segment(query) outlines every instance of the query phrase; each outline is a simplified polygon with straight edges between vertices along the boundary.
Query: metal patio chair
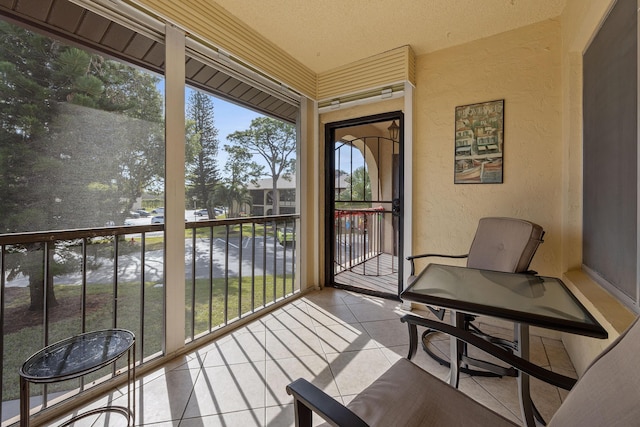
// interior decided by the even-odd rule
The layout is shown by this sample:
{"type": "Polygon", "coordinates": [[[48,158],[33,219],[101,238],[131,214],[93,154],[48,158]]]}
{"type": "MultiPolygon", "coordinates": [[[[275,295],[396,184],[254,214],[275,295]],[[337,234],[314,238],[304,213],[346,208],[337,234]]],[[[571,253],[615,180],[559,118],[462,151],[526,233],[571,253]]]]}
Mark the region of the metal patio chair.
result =
{"type": "MultiPolygon", "coordinates": [[[[461,255],[429,254],[412,255],[406,258],[412,263],[408,285],[416,279],[415,260],[434,257],[454,259],[467,258],[466,266],[472,268],[505,272],[520,273],[527,272],[536,250],[543,241],[544,231],[542,227],[532,222],[516,218],[500,217],[486,217],[480,219],[477,229],[468,254],[461,255]]],[[[514,376],[518,373],[513,369],[476,359],[469,358],[465,347],[463,358],[464,365],[476,365],[483,369],[472,369],[467,366],[462,367],[460,371],[471,375],[490,376],[514,376]]],[[[477,318],[472,315],[465,315],[464,322],[464,328],[497,344],[513,349],[513,343],[508,340],[496,338],[481,331],[473,322],[477,318]]],[[[449,362],[438,355],[429,345],[429,340],[434,331],[427,329],[422,336],[422,345],[424,350],[434,359],[444,366],[449,366],[449,362]]],[[[445,314],[445,310],[427,306],[441,321],[445,314]]]]}
{"type": "MultiPolygon", "coordinates": [[[[400,359],[368,387],[344,406],[304,379],[298,379],[287,386],[287,392],[294,397],[295,421],[297,427],[312,427],[312,413],[318,414],[330,425],[344,427],[387,426],[419,427],[434,426],[444,426],[513,427],[517,425],[469,397],[406,359],[400,359]]],[[[472,345],[476,345],[518,370],[551,384],[571,391],[548,423],[548,427],[574,427],[593,426],[624,427],[637,425],[640,418],[640,406],[638,402],[640,386],[640,323],[638,319],[616,340],[592,362],[581,377],[577,380],[544,369],[491,344],[471,333],[436,321],[424,319],[432,328],[438,328],[472,345]]]]}

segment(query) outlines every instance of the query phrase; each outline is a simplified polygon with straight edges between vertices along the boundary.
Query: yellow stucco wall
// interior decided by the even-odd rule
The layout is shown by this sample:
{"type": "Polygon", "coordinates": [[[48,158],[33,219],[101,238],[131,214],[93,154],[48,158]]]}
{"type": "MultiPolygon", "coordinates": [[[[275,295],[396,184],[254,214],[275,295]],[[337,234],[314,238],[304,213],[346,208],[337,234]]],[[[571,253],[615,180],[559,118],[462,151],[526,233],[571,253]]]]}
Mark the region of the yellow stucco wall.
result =
{"type": "Polygon", "coordinates": [[[413,201],[413,239],[414,252],[466,253],[480,218],[484,216],[510,216],[531,220],[543,226],[548,233],[532,264],[532,268],[543,274],[560,275],[561,227],[562,130],[561,123],[561,27],[558,19],[543,22],[459,46],[416,57],[415,132],[413,156],[414,184],[413,201]],[[505,99],[504,132],[504,184],[454,184],[454,111],[456,106],[498,99],[505,99]]]}
{"type": "Polygon", "coordinates": [[[414,180],[413,205],[413,247],[415,253],[428,252],[465,253],[479,218],[488,215],[514,216],[529,219],[542,225],[546,231],[545,241],[534,258],[532,268],[545,275],[560,276],[609,332],[609,339],[605,341],[563,333],[562,339],[579,374],[636,317],[633,313],[581,271],[582,247],[582,55],[612,5],[614,0],[568,0],[562,17],[416,58],[415,131],[413,156],[414,180]],[[505,98],[504,184],[486,185],[453,185],[454,106],[505,98]]]}

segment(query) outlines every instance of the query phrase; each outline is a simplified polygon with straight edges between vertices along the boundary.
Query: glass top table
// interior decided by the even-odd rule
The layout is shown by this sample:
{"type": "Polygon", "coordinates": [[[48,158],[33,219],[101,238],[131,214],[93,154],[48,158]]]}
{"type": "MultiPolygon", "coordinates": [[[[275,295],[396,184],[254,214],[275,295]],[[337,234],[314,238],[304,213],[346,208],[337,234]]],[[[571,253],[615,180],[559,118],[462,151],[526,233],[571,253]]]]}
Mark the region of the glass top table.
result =
{"type": "Polygon", "coordinates": [[[108,329],[85,333],[71,337],[45,347],[26,360],[20,369],[20,427],[28,427],[30,419],[30,400],[29,383],[48,384],[78,378],[112,364],[126,353],[128,355],[127,362],[127,407],[111,405],[105,408],[96,408],[74,417],[63,425],[69,425],[78,420],[102,412],[110,411],[120,413],[128,420],[128,425],[133,425],[134,419],[135,397],[135,337],[132,332],[122,329],[108,329]]]}
{"type": "Polygon", "coordinates": [[[607,332],[575,297],[560,279],[527,274],[506,273],[455,266],[435,264],[430,264],[401,295],[404,299],[473,314],[487,315],[530,325],[599,338],[607,338],[607,332]]]}
{"type": "MultiPolygon", "coordinates": [[[[451,321],[454,328],[464,329],[464,313],[484,315],[508,320],[514,322],[514,353],[525,360],[529,360],[529,325],[597,338],[607,338],[607,332],[577,299],[560,279],[527,274],[498,272],[450,265],[430,264],[418,275],[414,281],[401,295],[401,299],[451,310],[451,321]]],[[[543,421],[531,399],[529,376],[523,372],[517,374],[518,393],[522,418],[526,426],[536,426],[535,417],[543,421]]],[[[457,389],[461,362],[464,357],[462,344],[452,335],[450,339],[450,368],[449,383],[457,389]]],[[[417,344],[416,325],[409,323],[410,344],[409,359],[415,352],[417,344]]]]}
{"type": "Polygon", "coordinates": [[[107,365],[117,359],[133,345],[134,337],[132,333],[125,330],[111,329],[87,333],[69,338],[56,343],[41,350],[29,358],[23,365],[21,369],[21,375],[33,383],[44,383],[69,379],[95,371],[107,365]]]}

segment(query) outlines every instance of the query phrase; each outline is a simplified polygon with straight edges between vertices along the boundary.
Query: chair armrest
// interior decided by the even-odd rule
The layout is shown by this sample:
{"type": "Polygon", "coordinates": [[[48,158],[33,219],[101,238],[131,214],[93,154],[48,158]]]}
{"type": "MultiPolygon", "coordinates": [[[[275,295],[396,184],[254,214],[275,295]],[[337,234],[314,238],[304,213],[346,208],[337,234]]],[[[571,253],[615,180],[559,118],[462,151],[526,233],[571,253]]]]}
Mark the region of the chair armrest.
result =
{"type": "Polygon", "coordinates": [[[296,422],[296,427],[312,427],[312,411],[316,413],[333,426],[368,427],[368,424],[346,407],[303,378],[299,378],[285,387],[288,394],[294,396],[294,403],[296,422]]]}
{"type": "Polygon", "coordinates": [[[467,258],[469,254],[458,255],[436,254],[420,254],[416,255],[408,256],[406,259],[411,262],[411,270],[410,275],[415,275],[415,269],[414,260],[416,259],[429,257],[452,258],[457,258],[455,259],[463,258],[467,258]]]}
{"type": "Polygon", "coordinates": [[[448,334],[477,348],[497,358],[518,370],[550,384],[571,391],[577,380],[573,378],[552,372],[528,361],[486,340],[460,328],[440,322],[435,321],[412,315],[406,315],[401,318],[401,322],[408,324],[411,344],[410,357],[415,351],[415,342],[417,342],[417,336],[416,325],[422,326],[448,334]]]}

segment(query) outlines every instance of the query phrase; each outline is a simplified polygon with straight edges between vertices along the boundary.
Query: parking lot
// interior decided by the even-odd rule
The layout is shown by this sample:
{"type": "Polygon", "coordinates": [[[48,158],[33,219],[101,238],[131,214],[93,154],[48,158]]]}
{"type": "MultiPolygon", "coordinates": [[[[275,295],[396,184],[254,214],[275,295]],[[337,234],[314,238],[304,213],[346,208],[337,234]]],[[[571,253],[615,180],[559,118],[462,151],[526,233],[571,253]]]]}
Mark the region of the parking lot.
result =
{"type": "MultiPolygon", "coordinates": [[[[138,216],[133,215],[136,211],[132,212],[131,216],[125,219],[124,224],[129,226],[146,225],[164,223],[164,208],[157,208],[157,212],[147,211],[147,216],[141,215],[138,212],[138,216]]],[[[197,221],[208,220],[209,218],[206,210],[200,209],[195,210],[185,210],[185,221],[197,221]]],[[[219,213],[222,213],[221,209],[219,213]]]]}

